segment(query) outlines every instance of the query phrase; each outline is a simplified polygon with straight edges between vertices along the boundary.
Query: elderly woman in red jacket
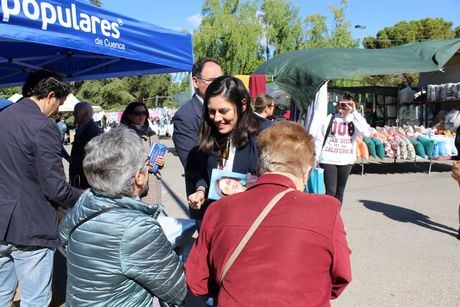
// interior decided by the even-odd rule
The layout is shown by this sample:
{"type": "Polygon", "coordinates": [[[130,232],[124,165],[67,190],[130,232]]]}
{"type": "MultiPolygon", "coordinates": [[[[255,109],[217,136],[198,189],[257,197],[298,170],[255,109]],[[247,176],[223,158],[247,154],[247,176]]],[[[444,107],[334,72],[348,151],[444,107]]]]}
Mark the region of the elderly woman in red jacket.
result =
{"type": "Polygon", "coordinates": [[[314,160],[314,147],[312,138],[301,125],[290,122],[280,122],[263,131],[256,140],[260,151],[259,170],[260,176],[255,185],[243,192],[224,197],[209,207],[204,217],[199,236],[185,265],[188,286],[192,294],[214,296],[219,306],[328,306],[330,299],[337,298],[351,280],[350,255],[343,223],[340,214],[340,202],[331,196],[307,194],[303,192],[314,160]],[[269,203],[274,205],[264,218],[261,214],[269,203]],[[260,224],[254,223],[258,217],[262,218],[260,224]],[[250,228],[255,230],[252,235],[248,234],[250,228]]]}

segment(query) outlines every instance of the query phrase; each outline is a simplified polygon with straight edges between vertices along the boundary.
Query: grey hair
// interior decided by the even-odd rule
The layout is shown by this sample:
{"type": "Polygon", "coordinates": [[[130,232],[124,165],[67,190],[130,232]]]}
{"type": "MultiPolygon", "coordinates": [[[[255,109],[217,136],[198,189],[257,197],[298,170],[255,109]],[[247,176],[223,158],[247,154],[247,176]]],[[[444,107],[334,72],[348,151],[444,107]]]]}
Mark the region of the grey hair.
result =
{"type": "Polygon", "coordinates": [[[120,198],[124,196],[131,197],[134,190],[134,179],[135,175],[138,170],[145,171],[147,154],[144,150],[141,138],[132,130],[120,126],[100,135],[91,140],[85,147],[86,156],[83,162],[83,169],[89,183],[95,193],[110,198],[120,198]]]}

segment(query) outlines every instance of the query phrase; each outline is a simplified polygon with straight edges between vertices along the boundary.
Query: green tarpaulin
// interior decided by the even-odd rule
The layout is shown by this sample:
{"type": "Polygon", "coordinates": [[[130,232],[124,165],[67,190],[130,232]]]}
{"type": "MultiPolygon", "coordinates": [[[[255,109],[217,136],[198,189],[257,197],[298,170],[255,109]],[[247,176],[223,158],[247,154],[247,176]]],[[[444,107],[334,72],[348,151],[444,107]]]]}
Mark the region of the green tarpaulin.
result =
{"type": "Polygon", "coordinates": [[[434,40],[412,43],[392,48],[380,49],[334,48],[314,48],[286,53],[269,60],[259,67],[254,73],[274,76],[274,85],[290,94],[297,103],[300,109],[305,111],[311,101],[315,99],[315,94],[327,80],[341,79],[349,77],[417,72],[427,72],[441,69],[444,65],[460,48],[460,39],[451,39],[449,40],[434,40]]]}

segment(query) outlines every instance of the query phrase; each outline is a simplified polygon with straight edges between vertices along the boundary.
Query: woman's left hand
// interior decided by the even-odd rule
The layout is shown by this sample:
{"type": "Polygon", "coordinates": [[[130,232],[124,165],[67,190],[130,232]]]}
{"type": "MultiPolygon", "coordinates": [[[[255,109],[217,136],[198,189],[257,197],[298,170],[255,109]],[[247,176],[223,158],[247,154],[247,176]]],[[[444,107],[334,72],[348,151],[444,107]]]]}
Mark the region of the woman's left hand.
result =
{"type": "Polygon", "coordinates": [[[165,162],[164,156],[158,156],[155,160],[155,164],[156,164],[160,167],[158,168],[162,168],[164,166],[165,162]]]}
{"type": "Polygon", "coordinates": [[[349,108],[349,112],[352,113],[356,111],[356,105],[354,101],[349,101],[348,104],[349,108]]]}

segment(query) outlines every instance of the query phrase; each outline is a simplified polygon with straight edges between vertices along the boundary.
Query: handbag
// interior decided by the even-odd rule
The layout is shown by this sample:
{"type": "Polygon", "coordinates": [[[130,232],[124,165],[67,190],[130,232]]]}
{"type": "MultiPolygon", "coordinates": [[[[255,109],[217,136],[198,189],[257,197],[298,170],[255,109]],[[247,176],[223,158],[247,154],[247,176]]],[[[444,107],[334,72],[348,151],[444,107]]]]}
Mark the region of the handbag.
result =
{"type": "Polygon", "coordinates": [[[311,171],[305,190],[306,193],[319,194],[324,194],[326,193],[324,180],[324,171],[323,169],[318,167],[314,167],[311,171]]]}
{"type": "MultiPolygon", "coordinates": [[[[324,171],[322,168],[318,167],[313,167],[310,174],[305,190],[306,193],[319,194],[325,194],[326,192],[324,180],[324,171]]],[[[329,122],[323,142],[322,147],[323,148],[330,133],[332,128],[333,122],[335,118],[335,114],[333,113],[332,112],[331,118],[329,122]]]]}
{"type": "Polygon", "coordinates": [[[274,197],[271,200],[266,206],[253,223],[248,230],[228,259],[224,265],[222,271],[221,275],[218,281],[218,284],[221,285],[224,278],[230,268],[234,262],[248,242],[249,240],[262,222],[271,210],[279,201],[283,196],[295,189],[290,188],[279,193],[274,197]]]}

